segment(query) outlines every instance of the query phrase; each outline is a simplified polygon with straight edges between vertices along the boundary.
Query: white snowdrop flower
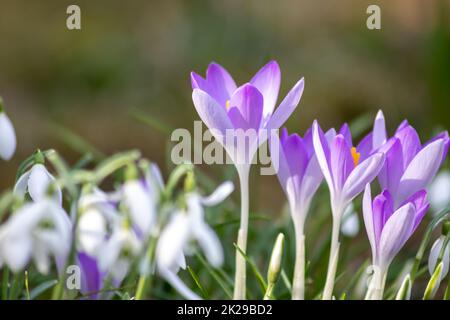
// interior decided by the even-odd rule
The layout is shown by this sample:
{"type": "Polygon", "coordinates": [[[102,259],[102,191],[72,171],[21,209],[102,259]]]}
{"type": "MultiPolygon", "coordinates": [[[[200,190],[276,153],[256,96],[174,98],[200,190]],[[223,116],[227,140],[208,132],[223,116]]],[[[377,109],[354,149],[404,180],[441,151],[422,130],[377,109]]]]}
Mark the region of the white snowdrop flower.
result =
{"type": "Polygon", "coordinates": [[[142,246],[142,242],[136,235],[131,226],[127,223],[125,218],[119,218],[114,223],[113,230],[110,236],[101,247],[97,256],[100,270],[111,274],[114,279],[123,279],[126,275],[133,260],[141,252],[142,246]]]}
{"type": "MultiPolygon", "coordinates": [[[[435,242],[432,247],[430,251],[429,259],[428,260],[428,267],[430,275],[434,275],[433,274],[435,270],[438,258],[441,250],[444,243],[445,237],[444,235],[441,235],[435,242]]],[[[449,270],[450,250],[450,244],[447,244],[444,254],[442,258],[443,265],[443,269],[441,275],[441,279],[445,278],[449,270]]]]}
{"type": "Polygon", "coordinates": [[[0,97],[0,157],[6,161],[11,159],[16,149],[16,143],[17,145],[15,131],[13,125],[11,121],[4,111],[1,99],[0,97]]]}
{"type": "Polygon", "coordinates": [[[450,172],[446,170],[439,173],[431,184],[429,188],[428,199],[432,207],[436,213],[450,204],[450,172]]]}
{"type": "Polygon", "coordinates": [[[174,212],[170,220],[163,230],[158,242],[156,252],[156,259],[158,271],[178,292],[186,298],[195,300],[200,298],[188,288],[185,285],[177,275],[180,267],[185,269],[185,258],[186,248],[191,240],[196,240],[200,246],[210,264],[215,267],[219,267],[223,262],[224,258],[223,249],[219,240],[213,229],[208,225],[204,219],[204,206],[213,206],[218,204],[224,200],[234,189],[232,182],[226,182],[221,185],[208,197],[202,197],[196,192],[191,192],[186,195],[187,210],[174,212]]]}
{"type": "Polygon", "coordinates": [[[97,256],[99,250],[106,240],[109,224],[120,215],[110,201],[107,194],[96,187],[93,192],[81,196],[79,200],[79,210],[80,214],[76,231],[77,239],[77,246],[79,250],[88,254],[91,256],[97,256]]]}
{"type": "Polygon", "coordinates": [[[352,202],[346,209],[344,212],[343,217],[343,221],[341,225],[341,230],[342,234],[348,237],[354,237],[359,233],[360,225],[358,216],[357,212],[354,211],[354,206],[352,202]]]}
{"type": "MultiPolygon", "coordinates": [[[[48,189],[51,183],[55,181],[55,178],[48,171],[43,164],[38,163],[33,165],[31,169],[24,173],[18,180],[14,188],[14,193],[18,196],[22,198],[28,193],[33,201],[38,201],[46,197],[48,189]]],[[[57,185],[55,191],[52,196],[58,204],[62,205],[62,191],[57,185]]]]}
{"type": "Polygon", "coordinates": [[[46,197],[40,201],[26,204],[11,216],[9,220],[0,228],[0,253],[1,259],[12,271],[17,272],[21,270],[33,259],[39,272],[44,274],[48,274],[51,264],[51,257],[57,259],[65,259],[70,251],[71,243],[71,223],[67,214],[61,206],[52,199],[46,197]]]}
{"type": "Polygon", "coordinates": [[[144,183],[138,180],[130,180],[125,182],[122,189],[123,191],[123,201],[128,209],[133,223],[143,235],[147,236],[155,225],[156,219],[156,200],[155,196],[150,189],[145,186],[144,183]]]}

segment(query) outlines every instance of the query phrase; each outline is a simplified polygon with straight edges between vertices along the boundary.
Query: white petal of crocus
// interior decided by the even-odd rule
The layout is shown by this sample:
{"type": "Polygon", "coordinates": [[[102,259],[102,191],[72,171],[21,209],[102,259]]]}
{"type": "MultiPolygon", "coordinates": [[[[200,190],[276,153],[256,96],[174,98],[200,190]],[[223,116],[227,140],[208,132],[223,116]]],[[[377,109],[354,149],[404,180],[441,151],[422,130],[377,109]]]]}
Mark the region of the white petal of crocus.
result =
{"type": "Polygon", "coordinates": [[[20,198],[24,198],[26,194],[28,187],[28,182],[31,171],[32,170],[29,170],[20,176],[20,177],[17,181],[14,187],[14,194],[20,198]]]}
{"type": "Polygon", "coordinates": [[[361,163],[356,166],[350,174],[347,179],[342,190],[342,199],[343,203],[347,203],[353,200],[358,194],[362,192],[367,183],[370,183],[378,174],[384,163],[385,155],[381,153],[376,153],[369,157],[361,163]]]}
{"type": "Polygon", "coordinates": [[[156,252],[156,259],[158,268],[167,269],[171,269],[178,265],[179,258],[182,253],[184,248],[190,237],[190,229],[191,229],[189,216],[183,212],[177,212],[172,217],[168,224],[164,228],[158,241],[156,252]]]}
{"type": "Polygon", "coordinates": [[[281,72],[278,63],[275,61],[271,61],[261,68],[258,72],[252,79],[250,83],[258,89],[262,94],[264,98],[263,117],[265,118],[270,115],[273,111],[275,107],[277,101],[281,80],[281,72]]]}
{"type": "Polygon", "coordinates": [[[273,129],[279,129],[287,120],[296,108],[301,98],[303,92],[304,86],[304,77],[298,81],[283,100],[279,106],[275,111],[265,127],[270,130],[273,129]]]}
{"type": "Polygon", "coordinates": [[[234,128],[227,114],[226,110],[217,103],[210,95],[203,91],[199,89],[194,89],[192,96],[194,105],[200,117],[209,129],[216,129],[211,131],[222,144],[222,136],[225,136],[227,130],[233,130],[234,128]]]}
{"type": "Polygon", "coordinates": [[[398,190],[398,194],[395,199],[397,205],[401,203],[411,195],[427,186],[433,178],[441,165],[442,156],[444,151],[445,143],[444,139],[439,139],[423,148],[411,161],[400,180],[398,190]]]}
{"type": "Polygon", "coordinates": [[[334,197],[334,186],[330,164],[330,152],[328,144],[329,143],[326,137],[323,133],[316,120],[315,120],[313,124],[313,142],[314,148],[317,158],[319,164],[322,172],[329,187],[332,197],[334,197]]]}
{"type": "Polygon", "coordinates": [[[201,201],[202,204],[208,206],[213,206],[218,204],[224,201],[234,190],[234,185],[231,181],[227,181],[218,186],[217,188],[210,196],[202,198],[201,201]]]}
{"type": "Polygon", "coordinates": [[[378,254],[379,254],[378,260],[381,267],[388,267],[391,262],[409,238],[413,230],[415,218],[415,208],[413,204],[409,203],[400,208],[390,216],[383,228],[381,235],[378,254]]]}
{"type": "Polygon", "coordinates": [[[151,195],[139,180],[134,180],[132,181],[128,181],[124,184],[123,188],[124,196],[124,202],[130,211],[132,221],[139,229],[144,235],[148,235],[150,231],[156,220],[156,208],[151,195]]]}
{"type": "Polygon", "coordinates": [[[0,157],[4,160],[10,160],[12,157],[16,149],[16,137],[14,128],[9,118],[4,111],[0,111],[0,157]]]}
{"type": "Polygon", "coordinates": [[[373,150],[377,150],[380,147],[386,142],[387,136],[385,122],[384,114],[380,109],[377,114],[374,122],[372,139],[372,146],[373,150]]]}
{"type": "MultiPolygon", "coordinates": [[[[430,253],[428,261],[428,269],[431,276],[434,272],[437,264],[438,258],[442,249],[442,247],[445,241],[445,236],[441,235],[435,242],[432,247],[430,251],[430,253]]],[[[443,265],[443,269],[441,275],[441,279],[445,278],[449,270],[450,252],[450,244],[447,243],[442,259],[443,265]]]]}
{"type": "Polygon", "coordinates": [[[374,264],[379,263],[376,260],[378,255],[377,252],[378,245],[376,241],[375,228],[373,219],[372,200],[370,183],[367,183],[363,197],[362,210],[363,208],[363,218],[372,253],[372,259],[374,264]]]}

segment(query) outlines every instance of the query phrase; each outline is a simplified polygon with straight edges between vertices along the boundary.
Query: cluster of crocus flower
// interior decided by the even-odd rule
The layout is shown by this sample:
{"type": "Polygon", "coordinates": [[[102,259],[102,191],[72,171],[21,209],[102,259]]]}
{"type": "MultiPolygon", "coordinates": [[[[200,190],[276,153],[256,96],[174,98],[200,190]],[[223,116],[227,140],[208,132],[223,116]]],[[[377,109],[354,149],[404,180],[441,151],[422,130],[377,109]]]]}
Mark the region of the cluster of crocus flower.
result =
{"type": "MultiPolygon", "coordinates": [[[[208,67],[206,79],[192,72],[193,101],[198,114],[219,142],[223,144],[236,166],[241,183],[242,203],[241,226],[238,235],[238,244],[245,253],[248,222],[248,172],[250,165],[241,159],[251,160],[258,147],[266,140],[260,137],[270,137],[273,163],[277,163],[279,181],[287,197],[294,225],[296,241],[296,254],[292,292],[292,299],[304,299],[305,240],[304,225],[311,201],[323,178],[329,187],[333,222],[328,270],[322,299],[332,298],[339,253],[339,237],[343,215],[354,199],[365,190],[363,210],[365,223],[373,254],[373,264],[378,271],[373,282],[377,289],[368,292],[368,296],[376,299],[381,298],[387,270],[391,261],[417,227],[429,207],[426,197],[426,189],[446,156],[449,143],[448,133],[444,132],[422,145],[416,131],[405,121],[401,124],[393,137],[388,139],[383,112],[379,111],[376,117],[372,131],[355,146],[348,124],[344,124],[337,133],[333,128],[324,133],[316,120],[303,138],[297,134],[288,135],[287,130],[283,129],[280,138],[271,134],[270,130],[277,129],[286,121],[299,102],[303,88],[303,77],[292,89],[276,111],[272,114],[277,97],[280,81],[280,72],[277,63],[273,61],[262,68],[251,81],[238,88],[225,68],[213,63],[208,67]],[[236,145],[236,139],[231,139],[231,143],[225,139],[242,134],[242,130],[257,130],[256,137],[247,144],[236,145]],[[383,192],[372,201],[370,183],[377,177],[383,192]]],[[[235,299],[245,299],[245,266],[242,258],[237,251],[236,261],[235,299]]]]}

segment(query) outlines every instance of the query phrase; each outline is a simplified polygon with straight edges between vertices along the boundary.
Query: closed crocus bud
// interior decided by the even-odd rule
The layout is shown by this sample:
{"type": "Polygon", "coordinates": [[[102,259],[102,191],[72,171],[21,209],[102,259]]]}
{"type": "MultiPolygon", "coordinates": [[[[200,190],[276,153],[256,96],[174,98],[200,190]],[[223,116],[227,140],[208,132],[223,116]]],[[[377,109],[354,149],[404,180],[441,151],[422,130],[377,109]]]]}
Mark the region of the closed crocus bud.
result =
{"type": "Polygon", "coordinates": [[[395,299],[398,300],[410,300],[411,294],[411,279],[409,273],[404,279],[398,291],[395,299]]]}
{"type": "Polygon", "coordinates": [[[0,96],[0,157],[6,161],[11,159],[15,151],[16,147],[16,137],[14,128],[9,118],[6,114],[4,108],[3,101],[0,96]]]}
{"type": "Polygon", "coordinates": [[[273,284],[277,282],[281,269],[281,265],[283,253],[284,243],[284,236],[281,232],[277,238],[273,249],[270,261],[268,273],[268,282],[273,284]]]}

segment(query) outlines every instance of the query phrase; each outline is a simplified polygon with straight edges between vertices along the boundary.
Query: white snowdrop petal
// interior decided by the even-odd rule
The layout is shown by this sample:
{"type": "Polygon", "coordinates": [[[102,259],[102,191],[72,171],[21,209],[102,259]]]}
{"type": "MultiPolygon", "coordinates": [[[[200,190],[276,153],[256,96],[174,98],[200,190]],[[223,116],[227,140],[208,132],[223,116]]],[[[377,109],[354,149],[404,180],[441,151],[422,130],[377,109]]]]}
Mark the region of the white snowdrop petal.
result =
{"type": "Polygon", "coordinates": [[[5,112],[0,112],[0,157],[4,160],[10,160],[12,157],[16,149],[16,136],[14,128],[9,118],[5,112]]]}
{"type": "Polygon", "coordinates": [[[234,189],[234,185],[231,181],[227,181],[223,183],[210,195],[210,196],[202,198],[202,204],[208,206],[213,206],[218,204],[222,202],[232,193],[234,189]]]}
{"type": "Polygon", "coordinates": [[[28,181],[28,191],[33,201],[38,201],[44,198],[47,192],[49,185],[53,180],[45,167],[41,164],[36,164],[32,167],[28,181]]]}
{"type": "Polygon", "coordinates": [[[439,173],[431,184],[429,188],[428,199],[431,205],[436,212],[450,204],[450,171],[443,171],[439,173]]]}
{"type": "Polygon", "coordinates": [[[28,187],[28,181],[30,174],[31,171],[29,170],[20,176],[15,185],[13,191],[15,195],[21,198],[24,198],[26,194],[28,187]]]}
{"type": "Polygon", "coordinates": [[[138,180],[126,182],[123,188],[124,194],[124,200],[126,205],[130,211],[131,217],[134,223],[143,233],[147,235],[151,229],[155,222],[156,218],[156,209],[153,201],[151,196],[144,187],[138,180]]]}
{"type": "Polygon", "coordinates": [[[360,225],[358,215],[355,211],[351,213],[347,215],[349,216],[343,218],[343,221],[341,227],[341,231],[345,236],[350,237],[354,237],[359,233],[360,225]]]}
{"type": "Polygon", "coordinates": [[[106,222],[103,216],[98,210],[94,209],[89,209],[81,215],[78,222],[77,233],[78,243],[81,250],[86,252],[87,254],[95,256],[100,246],[103,242],[106,236],[106,222]]]}
{"type": "Polygon", "coordinates": [[[196,238],[206,257],[210,264],[214,267],[220,267],[223,263],[224,259],[224,255],[222,246],[219,239],[213,230],[206,224],[194,226],[199,231],[196,231],[196,238]]]}
{"type": "MultiPolygon", "coordinates": [[[[437,261],[445,239],[445,236],[442,235],[436,240],[431,249],[428,261],[428,269],[431,276],[433,274],[436,267],[437,261]]],[[[443,269],[441,275],[441,279],[445,278],[449,270],[450,250],[450,244],[447,244],[442,260],[443,264],[443,269]]]]}
{"type": "Polygon", "coordinates": [[[159,268],[166,268],[171,269],[180,265],[180,256],[183,252],[183,248],[189,239],[190,225],[190,221],[186,214],[179,212],[174,214],[174,215],[163,230],[158,241],[156,255],[157,263],[159,268]]]}

